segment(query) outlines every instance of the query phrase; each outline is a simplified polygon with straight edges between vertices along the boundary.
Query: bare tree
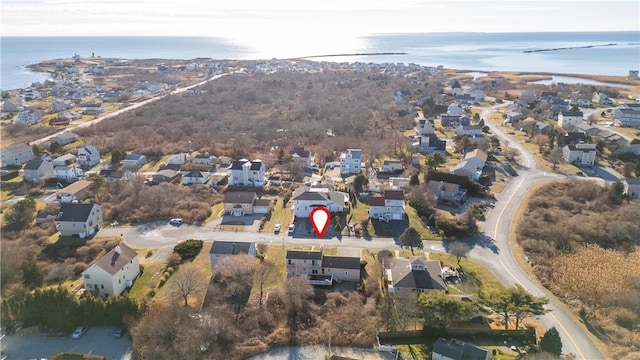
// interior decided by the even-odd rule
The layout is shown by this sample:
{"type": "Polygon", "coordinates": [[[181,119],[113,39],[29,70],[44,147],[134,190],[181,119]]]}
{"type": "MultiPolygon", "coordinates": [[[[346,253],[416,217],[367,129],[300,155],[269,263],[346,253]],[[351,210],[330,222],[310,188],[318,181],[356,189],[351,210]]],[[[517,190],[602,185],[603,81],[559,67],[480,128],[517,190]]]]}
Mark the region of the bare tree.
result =
{"type": "Polygon", "coordinates": [[[561,161],[563,160],[563,149],[559,147],[556,147],[549,153],[548,158],[549,161],[552,162],[554,172],[557,168],[557,164],[561,161]]]}
{"type": "Polygon", "coordinates": [[[465,243],[458,241],[454,241],[456,242],[451,243],[449,247],[449,253],[454,256],[456,257],[458,267],[461,268],[460,260],[464,257],[466,258],[468,254],[471,249],[469,245],[465,243]]]}
{"type": "Polygon", "coordinates": [[[539,152],[541,153],[544,145],[548,143],[549,139],[550,138],[546,135],[540,134],[535,136],[534,136],[532,140],[539,148],[539,152]]]}
{"type": "Polygon", "coordinates": [[[56,281],[59,287],[64,280],[72,276],[73,272],[74,265],[66,262],[64,263],[58,263],[51,265],[48,269],[46,277],[45,276],[46,281],[56,281]]]}
{"type": "Polygon", "coordinates": [[[238,320],[240,312],[248,300],[250,295],[253,284],[253,279],[256,268],[256,258],[250,255],[245,254],[243,255],[235,255],[225,257],[218,262],[215,267],[215,272],[219,277],[219,281],[224,284],[227,290],[226,296],[230,301],[234,308],[236,320],[238,320]]]}
{"type": "Polygon", "coordinates": [[[261,308],[263,304],[263,298],[264,288],[267,283],[271,281],[275,281],[279,274],[278,270],[274,263],[270,261],[263,259],[257,263],[257,265],[254,278],[254,282],[256,282],[259,288],[259,307],[261,308]]]}
{"type": "Polygon", "coordinates": [[[193,264],[185,264],[179,268],[179,269],[170,279],[168,286],[171,295],[184,299],[184,306],[188,306],[188,300],[190,296],[192,297],[197,295],[206,288],[203,284],[206,280],[206,276],[203,271],[193,264]]]}
{"type": "Polygon", "coordinates": [[[288,315],[288,322],[291,329],[295,330],[298,324],[299,318],[310,298],[314,295],[314,291],[312,285],[310,285],[306,276],[299,276],[297,277],[290,277],[286,279],[284,286],[285,303],[288,315]]]}

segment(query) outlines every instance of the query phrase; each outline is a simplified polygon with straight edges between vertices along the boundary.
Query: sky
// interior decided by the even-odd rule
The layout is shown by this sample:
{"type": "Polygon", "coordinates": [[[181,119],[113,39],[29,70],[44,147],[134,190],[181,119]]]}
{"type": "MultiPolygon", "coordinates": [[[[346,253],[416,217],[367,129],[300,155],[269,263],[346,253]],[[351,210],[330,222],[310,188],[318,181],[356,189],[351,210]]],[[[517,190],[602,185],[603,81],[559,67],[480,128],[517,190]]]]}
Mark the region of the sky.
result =
{"type": "Polygon", "coordinates": [[[599,31],[640,30],[640,1],[543,0],[531,1],[509,0],[495,1],[487,0],[281,0],[111,0],[0,0],[1,23],[0,30],[2,36],[85,36],[114,35],[160,36],[212,36],[250,40],[256,42],[267,41],[276,35],[280,40],[289,36],[299,38],[304,37],[359,36],[376,33],[431,32],[520,32],[543,31],[599,31]]]}

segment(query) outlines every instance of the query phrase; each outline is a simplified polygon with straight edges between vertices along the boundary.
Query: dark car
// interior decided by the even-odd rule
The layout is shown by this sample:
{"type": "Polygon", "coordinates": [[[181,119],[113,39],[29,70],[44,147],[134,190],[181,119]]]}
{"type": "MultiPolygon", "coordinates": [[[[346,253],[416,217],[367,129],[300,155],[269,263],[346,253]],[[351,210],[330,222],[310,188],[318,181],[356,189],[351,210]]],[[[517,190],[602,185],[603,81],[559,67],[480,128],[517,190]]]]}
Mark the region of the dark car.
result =
{"type": "Polygon", "coordinates": [[[121,338],[125,333],[126,335],[126,328],[122,327],[115,329],[114,336],[116,338],[121,338]]]}

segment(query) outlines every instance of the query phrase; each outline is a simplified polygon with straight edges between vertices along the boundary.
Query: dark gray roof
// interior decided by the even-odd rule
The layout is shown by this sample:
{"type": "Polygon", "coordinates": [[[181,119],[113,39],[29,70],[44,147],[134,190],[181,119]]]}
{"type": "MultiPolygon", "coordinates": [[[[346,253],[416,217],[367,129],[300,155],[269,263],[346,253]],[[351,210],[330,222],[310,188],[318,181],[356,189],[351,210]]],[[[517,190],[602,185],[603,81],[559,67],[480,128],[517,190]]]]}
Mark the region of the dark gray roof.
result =
{"type": "Polygon", "coordinates": [[[425,261],[427,270],[413,270],[411,266],[412,262],[407,259],[392,259],[391,267],[393,286],[398,288],[419,289],[447,290],[447,287],[442,278],[439,269],[440,265],[438,261],[425,261]]]}
{"type": "Polygon", "coordinates": [[[304,151],[304,147],[294,147],[291,154],[296,154],[299,156],[304,158],[309,157],[310,152],[305,150],[304,151]]]}
{"type": "Polygon", "coordinates": [[[191,171],[185,175],[185,177],[196,178],[203,178],[205,177],[203,173],[200,171],[191,171]]]}
{"type": "Polygon", "coordinates": [[[76,222],[86,222],[95,204],[68,203],[62,203],[60,209],[60,210],[55,220],[57,221],[76,222]]]}
{"type": "Polygon", "coordinates": [[[440,337],[434,344],[433,352],[454,360],[485,360],[488,356],[488,350],[481,348],[469,343],[467,343],[453,339],[448,341],[440,337]]]}
{"type": "Polygon", "coordinates": [[[32,159],[27,162],[24,167],[23,170],[38,170],[41,166],[44,161],[45,160],[40,160],[32,159]]]}
{"type": "Polygon", "coordinates": [[[130,154],[125,157],[125,160],[136,160],[136,161],[142,158],[143,155],[141,154],[130,154]]]}
{"type": "Polygon", "coordinates": [[[322,260],[322,267],[325,268],[351,269],[360,269],[360,261],[359,257],[354,257],[332,256],[324,256],[322,260]]]}
{"type": "Polygon", "coordinates": [[[584,114],[580,111],[563,111],[561,112],[563,116],[578,116],[582,117],[583,115],[584,114]]]}
{"type": "Polygon", "coordinates": [[[640,185],[640,178],[625,177],[624,181],[628,184],[631,185],[640,185]]]}
{"type": "Polygon", "coordinates": [[[264,166],[262,161],[258,160],[254,161],[252,161],[251,164],[250,170],[257,171],[255,170],[259,170],[264,166]]]}
{"type": "Polygon", "coordinates": [[[31,146],[25,143],[18,143],[20,144],[15,144],[5,148],[5,150],[6,150],[13,154],[16,154],[29,151],[32,150],[31,146]]]}
{"type": "Polygon", "coordinates": [[[321,260],[322,258],[322,252],[320,251],[315,251],[295,250],[288,250],[286,255],[286,259],[290,259],[313,260],[321,260]]]}
{"type": "Polygon", "coordinates": [[[254,206],[259,207],[266,207],[270,206],[271,202],[271,200],[269,199],[256,199],[254,202],[254,206]]]}
{"type": "Polygon", "coordinates": [[[242,170],[243,166],[246,162],[249,162],[246,160],[235,160],[237,161],[233,161],[233,162],[229,168],[231,170],[242,170]]]}
{"type": "Polygon", "coordinates": [[[252,242],[242,242],[220,241],[214,241],[210,250],[210,254],[222,254],[231,255],[244,254],[248,254],[252,244],[252,242]]]}
{"type": "Polygon", "coordinates": [[[223,203],[232,203],[253,204],[254,200],[257,194],[253,192],[226,192],[223,203]]]}

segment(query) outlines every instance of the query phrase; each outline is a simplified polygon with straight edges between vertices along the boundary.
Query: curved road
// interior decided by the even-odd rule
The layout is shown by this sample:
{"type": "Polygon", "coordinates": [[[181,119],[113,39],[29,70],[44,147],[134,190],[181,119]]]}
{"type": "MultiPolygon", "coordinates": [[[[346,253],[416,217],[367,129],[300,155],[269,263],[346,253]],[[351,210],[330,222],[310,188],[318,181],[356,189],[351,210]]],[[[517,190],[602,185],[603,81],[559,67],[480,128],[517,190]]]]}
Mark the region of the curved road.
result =
{"type": "MultiPolygon", "coordinates": [[[[515,260],[512,252],[510,238],[512,222],[519,206],[531,187],[535,184],[552,180],[564,179],[568,177],[543,172],[538,169],[534,155],[517,141],[512,139],[498,126],[486,121],[492,132],[503,140],[509,141],[510,146],[520,151],[520,167],[517,177],[512,178],[508,185],[497,197],[496,207],[488,214],[483,229],[484,235],[494,240],[491,247],[474,247],[469,256],[489,269],[505,284],[512,286],[519,284],[536,296],[548,296],[537,282],[532,280],[523,270],[515,260]]],[[[587,360],[606,359],[583,328],[558,302],[554,297],[549,297],[549,303],[547,308],[552,311],[538,318],[545,329],[556,327],[562,339],[564,354],[575,354],[577,358],[587,360]]],[[[506,104],[485,108],[481,117],[488,120],[491,113],[506,104]]]]}

